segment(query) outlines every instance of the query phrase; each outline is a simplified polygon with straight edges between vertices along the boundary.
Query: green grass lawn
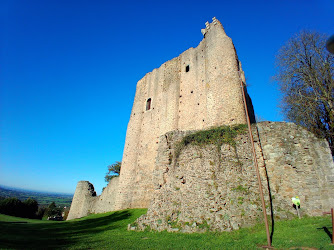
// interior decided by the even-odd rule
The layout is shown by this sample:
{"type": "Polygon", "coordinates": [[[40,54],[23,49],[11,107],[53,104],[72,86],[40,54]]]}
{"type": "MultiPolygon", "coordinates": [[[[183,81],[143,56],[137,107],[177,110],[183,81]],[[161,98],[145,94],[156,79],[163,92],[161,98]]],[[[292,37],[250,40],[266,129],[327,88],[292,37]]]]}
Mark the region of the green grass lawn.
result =
{"type": "MultiPolygon", "coordinates": [[[[127,231],[127,225],[146,212],[146,209],[132,209],[102,214],[91,215],[84,218],[63,222],[57,222],[33,220],[13,217],[0,214],[0,248],[21,249],[44,249],[48,248],[85,249],[194,249],[255,249],[262,245],[266,245],[266,236],[263,224],[250,228],[244,228],[233,232],[215,233],[190,234],[159,232],[141,232],[127,231]]],[[[332,234],[331,222],[331,218],[327,216],[325,217],[315,217],[275,222],[275,226],[273,240],[273,246],[278,249],[289,249],[287,248],[300,249],[306,247],[318,249],[334,249],[330,244],[331,240],[328,234],[332,234]]]]}

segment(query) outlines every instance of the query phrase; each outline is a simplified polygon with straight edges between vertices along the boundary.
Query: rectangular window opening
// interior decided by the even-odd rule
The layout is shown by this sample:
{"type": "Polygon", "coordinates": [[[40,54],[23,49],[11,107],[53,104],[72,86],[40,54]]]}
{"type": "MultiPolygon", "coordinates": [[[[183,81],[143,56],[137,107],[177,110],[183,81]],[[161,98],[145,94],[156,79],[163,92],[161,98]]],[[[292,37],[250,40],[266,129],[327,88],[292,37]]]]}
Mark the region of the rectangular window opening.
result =
{"type": "Polygon", "coordinates": [[[146,103],[146,111],[151,109],[151,98],[149,98],[146,103]]]}

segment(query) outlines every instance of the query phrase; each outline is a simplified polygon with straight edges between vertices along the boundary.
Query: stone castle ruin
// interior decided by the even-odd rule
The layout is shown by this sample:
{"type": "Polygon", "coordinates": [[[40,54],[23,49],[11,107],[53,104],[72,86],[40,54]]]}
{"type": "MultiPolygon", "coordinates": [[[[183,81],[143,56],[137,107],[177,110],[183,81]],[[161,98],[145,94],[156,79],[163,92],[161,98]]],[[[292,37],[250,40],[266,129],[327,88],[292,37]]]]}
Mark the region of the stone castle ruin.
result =
{"type": "Polygon", "coordinates": [[[133,106],[127,132],[120,176],[112,179],[100,196],[96,196],[93,185],[87,181],[79,181],[73,199],[68,219],[80,218],[91,213],[99,213],[130,208],[148,208],[148,212],[128,228],[141,230],[148,227],[157,230],[179,231],[190,232],[208,230],[229,230],[253,224],[261,218],[262,212],[249,135],[242,124],[246,124],[245,105],[253,123],[252,127],[263,186],[265,191],[266,203],[277,218],[287,218],[296,214],[291,203],[291,198],[297,195],[301,197],[302,213],[310,215],[320,215],[334,205],[334,197],[330,194],[334,187],[334,166],[326,140],[316,138],[313,134],[291,123],[276,123],[268,122],[256,124],[252,104],[246,90],[245,77],[231,39],[227,36],[220,22],[214,18],[212,23],[206,23],[206,28],[202,29],[203,39],[196,48],[191,48],[147,74],[138,82],[133,106]],[[217,134],[217,130],[226,140],[218,140],[220,144],[192,142],[193,138],[209,138],[209,134],[217,134]],[[242,87],[246,93],[246,106],[243,101],[242,87]]]}

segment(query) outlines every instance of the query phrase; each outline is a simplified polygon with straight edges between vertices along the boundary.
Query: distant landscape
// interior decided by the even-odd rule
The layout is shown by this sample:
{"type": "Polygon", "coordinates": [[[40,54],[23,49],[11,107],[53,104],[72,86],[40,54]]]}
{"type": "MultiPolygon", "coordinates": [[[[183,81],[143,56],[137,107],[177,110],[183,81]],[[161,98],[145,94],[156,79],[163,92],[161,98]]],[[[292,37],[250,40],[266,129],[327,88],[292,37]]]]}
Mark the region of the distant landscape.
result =
{"type": "Polygon", "coordinates": [[[70,206],[72,201],[73,195],[69,194],[51,193],[34,191],[26,190],[15,188],[0,186],[0,198],[13,198],[13,197],[17,198],[22,201],[27,200],[25,199],[31,198],[37,200],[39,206],[46,206],[53,202],[55,202],[57,206],[64,207],[68,207],[70,206]]]}

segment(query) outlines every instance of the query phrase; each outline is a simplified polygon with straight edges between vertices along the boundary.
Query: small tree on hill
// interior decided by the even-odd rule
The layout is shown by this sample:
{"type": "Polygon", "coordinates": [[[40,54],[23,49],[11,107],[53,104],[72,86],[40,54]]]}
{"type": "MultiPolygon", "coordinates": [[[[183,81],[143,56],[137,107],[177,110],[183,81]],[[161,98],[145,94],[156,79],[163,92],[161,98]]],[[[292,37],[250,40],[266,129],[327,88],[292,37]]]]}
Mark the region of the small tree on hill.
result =
{"type": "Polygon", "coordinates": [[[117,161],[115,163],[108,166],[108,171],[105,176],[105,180],[108,184],[110,180],[115,177],[119,176],[121,168],[121,162],[117,161]]]}

